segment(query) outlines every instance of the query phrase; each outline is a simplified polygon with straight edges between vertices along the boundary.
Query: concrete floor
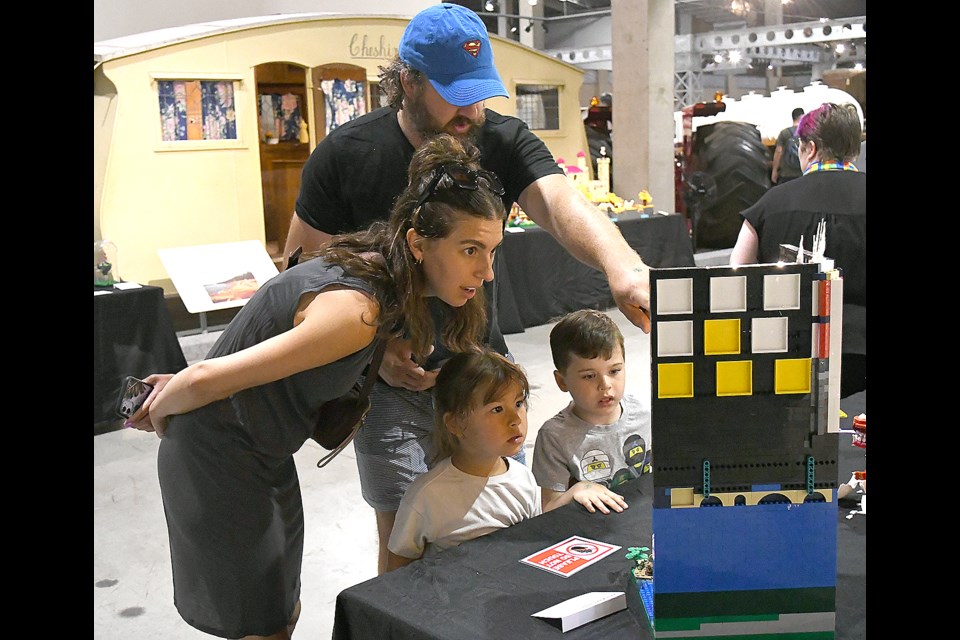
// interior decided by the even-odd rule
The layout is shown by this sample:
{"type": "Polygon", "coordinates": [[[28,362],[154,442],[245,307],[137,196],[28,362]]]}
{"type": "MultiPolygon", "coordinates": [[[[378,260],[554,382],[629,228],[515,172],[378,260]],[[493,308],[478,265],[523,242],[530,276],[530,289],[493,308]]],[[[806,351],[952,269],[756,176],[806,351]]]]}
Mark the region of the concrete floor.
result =
{"type": "MultiPolygon", "coordinates": [[[[211,637],[184,624],[174,606],[168,543],[156,469],[156,457],[159,439],[152,434],[124,429],[94,436],[94,637],[100,640],[187,640],[211,637]]],[[[302,611],[295,638],[331,638],[336,596],[343,589],[375,577],[377,545],[374,512],[362,499],[352,444],[323,471],[314,466],[326,451],[310,440],[295,455],[302,487],[306,531],[302,575],[302,611]]],[[[526,447],[528,464],[532,463],[533,447],[539,426],[568,403],[569,396],[555,387],[548,338],[552,323],[506,336],[511,351],[527,372],[532,389],[526,447]]],[[[650,398],[649,337],[631,324],[616,308],[607,311],[617,322],[625,336],[627,363],[627,391],[643,398],[650,398]]],[[[183,351],[189,363],[204,356],[217,333],[182,337],[183,351]]]]}

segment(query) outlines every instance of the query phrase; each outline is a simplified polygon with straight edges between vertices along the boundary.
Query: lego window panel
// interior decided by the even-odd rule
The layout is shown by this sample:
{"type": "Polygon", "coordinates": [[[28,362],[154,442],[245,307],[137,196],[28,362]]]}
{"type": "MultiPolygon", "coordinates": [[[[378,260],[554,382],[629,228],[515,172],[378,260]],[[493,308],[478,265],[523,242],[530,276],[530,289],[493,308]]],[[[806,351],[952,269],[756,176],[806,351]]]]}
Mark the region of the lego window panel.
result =
{"type": "Polygon", "coordinates": [[[763,310],[769,310],[800,309],[800,274],[770,274],[764,276],[763,285],[763,310]]]}
{"type": "Polygon", "coordinates": [[[774,317],[772,318],[753,318],[751,322],[751,353],[767,353],[786,352],[788,348],[788,317],[774,317]]]}
{"type": "Polygon", "coordinates": [[[740,318],[731,319],[704,320],[704,355],[734,355],[740,353],[740,318]]]}
{"type": "Polygon", "coordinates": [[[723,361],[716,364],[716,395],[721,396],[740,396],[752,394],[752,361],[723,361]]]}
{"type": "Polygon", "coordinates": [[[682,356],[693,356],[693,321],[677,321],[675,322],[662,322],[657,325],[657,353],[659,357],[682,356]]]}
{"type": "Polygon", "coordinates": [[[656,290],[656,313],[661,315],[678,314],[688,314],[693,312],[693,278],[678,278],[676,279],[658,279],[656,290]]]}
{"type": "Polygon", "coordinates": [[[785,359],[777,360],[775,364],[775,394],[806,394],[811,392],[811,380],[812,362],[810,358],[801,358],[799,359],[785,359]]]}
{"type": "Polygon", "coordinates": [[[657,365],[657,390],[659,398],[688,398],[693,397],[693,375],[694,371],[692,363],[669,363],[657,365]]]}
{"type": "Polygon", "coordinates": [[[715,277],[710,279],[710,311],[714,313],[723,312],[746,312],[746,276],[733,276],[731,277],[715,277]]]}

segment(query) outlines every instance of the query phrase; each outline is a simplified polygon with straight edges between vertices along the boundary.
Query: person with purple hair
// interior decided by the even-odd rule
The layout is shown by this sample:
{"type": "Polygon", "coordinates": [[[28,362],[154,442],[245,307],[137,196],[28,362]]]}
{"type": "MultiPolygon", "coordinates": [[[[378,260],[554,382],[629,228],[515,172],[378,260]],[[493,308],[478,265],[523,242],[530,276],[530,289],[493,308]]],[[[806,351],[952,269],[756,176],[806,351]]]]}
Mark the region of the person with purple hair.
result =
{"type": "Polygon", "coordinates": [[[841,398],[866,389],[866,175],[853,164],[859,155],[862,127],[860,117],[854,104],[825,103],[801,117],[798,125],[799,153],[803,175],[799,178],[771,188],[755,204],[740,213],[744,220],[730,258],[730,264],[775,263],[780,259],[780,244],[803,244],[803,249],[810,251],[819,225],[825,221],[826,241],[824,256],[833,260],[843,275],[843,316],[841,360],[841,398]]]}

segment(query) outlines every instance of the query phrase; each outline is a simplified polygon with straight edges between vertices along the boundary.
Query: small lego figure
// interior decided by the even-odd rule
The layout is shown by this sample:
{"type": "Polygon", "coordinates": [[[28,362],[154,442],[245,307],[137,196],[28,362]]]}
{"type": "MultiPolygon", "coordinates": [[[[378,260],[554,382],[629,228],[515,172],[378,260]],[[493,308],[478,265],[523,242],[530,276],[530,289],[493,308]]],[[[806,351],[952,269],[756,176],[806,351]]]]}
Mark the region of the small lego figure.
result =
{"type": "Polygon", "coordinates": [[[634,561],[636,565],[632,570],[634,577],[639,580],[652,580],[653,576],[653,560],[651,556],[649,547],[629,547],[626,555],[626,559],[634,561]]]}

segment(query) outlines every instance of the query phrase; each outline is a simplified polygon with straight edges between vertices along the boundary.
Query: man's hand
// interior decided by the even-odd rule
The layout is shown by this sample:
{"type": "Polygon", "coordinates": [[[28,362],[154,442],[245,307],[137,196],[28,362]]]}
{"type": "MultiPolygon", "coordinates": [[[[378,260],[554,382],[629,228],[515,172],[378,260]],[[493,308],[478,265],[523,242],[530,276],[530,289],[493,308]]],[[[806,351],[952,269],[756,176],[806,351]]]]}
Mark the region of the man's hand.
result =
{"type": "MultiPolygon", "coordinates": [[[[399,338],[392,338],[387,344],[379,372],[380,377],[392,387],[398,387],[413,391],[424,391],[434,386],[439,370],[426,371],[413,360],[413,353],[410,340],[399,338]]],[[[434,351],[432,345],[430,351],[434,351]]]]}
{"type": "Polygon", "coordinates": [[[623,269],[608,275],[608,279],[613,297],[618,307],[631,323],[639,327],[645,333],[650,333],[651,323],[649,311],[650,297],[649,268],[641,263],[632,269],[623,269]]]}

